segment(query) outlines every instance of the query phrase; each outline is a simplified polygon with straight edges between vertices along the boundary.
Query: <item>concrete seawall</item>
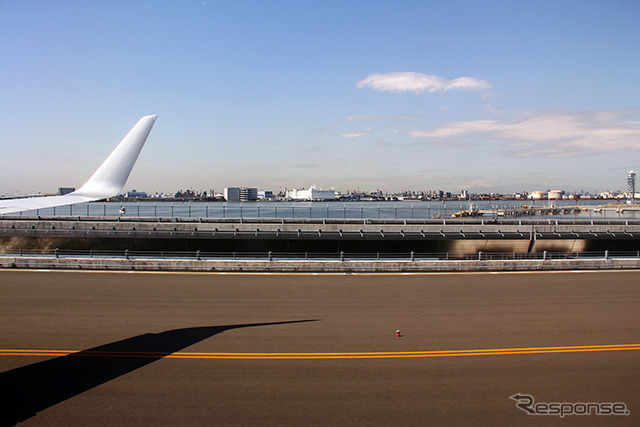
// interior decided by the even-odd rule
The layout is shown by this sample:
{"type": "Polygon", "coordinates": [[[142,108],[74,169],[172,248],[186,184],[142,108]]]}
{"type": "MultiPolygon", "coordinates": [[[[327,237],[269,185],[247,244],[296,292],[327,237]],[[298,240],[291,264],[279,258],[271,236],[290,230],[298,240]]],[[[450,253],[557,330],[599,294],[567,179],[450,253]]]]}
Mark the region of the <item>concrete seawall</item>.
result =
{"type": "Polygon", "coordinates": [[[344,260],[227,260],[147,259],[130,259],[67,257],[62,258],[30,256],[0,256],[0,268],[52,269],[134,271],[182,271],[205,272],[342,272],[346,273],[357,272],[453,272],[476,271],[528,271],[551,270],[595,270],[640,269],[640,258],[608,258],[502,260],[344,260]]]}

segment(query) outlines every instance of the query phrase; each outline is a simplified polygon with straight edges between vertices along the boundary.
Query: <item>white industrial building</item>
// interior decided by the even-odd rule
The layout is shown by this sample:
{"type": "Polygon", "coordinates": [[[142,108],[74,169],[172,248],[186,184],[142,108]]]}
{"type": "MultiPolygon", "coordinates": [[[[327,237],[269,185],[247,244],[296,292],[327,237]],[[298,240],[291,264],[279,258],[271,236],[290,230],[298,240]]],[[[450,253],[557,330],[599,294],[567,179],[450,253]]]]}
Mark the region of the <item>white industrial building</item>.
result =
{"type": "Polygon", "coordinates": [[[325,200],[336,200],[336,195],[335,191],[331,190],[318,190],[312,186],[310,189],[293,189],[287,191],[287,197],[294,200],[320,201],[325,200]]]}

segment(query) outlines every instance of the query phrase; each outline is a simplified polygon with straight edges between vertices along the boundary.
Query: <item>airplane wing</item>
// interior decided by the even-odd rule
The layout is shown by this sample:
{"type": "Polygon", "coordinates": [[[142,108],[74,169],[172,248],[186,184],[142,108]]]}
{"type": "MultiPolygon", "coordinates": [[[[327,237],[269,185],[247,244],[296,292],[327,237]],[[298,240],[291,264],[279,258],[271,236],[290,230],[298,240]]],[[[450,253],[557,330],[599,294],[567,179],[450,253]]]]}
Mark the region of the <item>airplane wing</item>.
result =
{"type": "Polygon", "coordinates": [[[79,189],[71,193],[60,196],[49,196],[0,200],[0,215],[24,211],[86,202],[104,199],[118,194],[124,186],[147,138],[157,118],[157,115],[149,115],[141,118],[116,147],[113,151],[85,184],[79,189]]]}

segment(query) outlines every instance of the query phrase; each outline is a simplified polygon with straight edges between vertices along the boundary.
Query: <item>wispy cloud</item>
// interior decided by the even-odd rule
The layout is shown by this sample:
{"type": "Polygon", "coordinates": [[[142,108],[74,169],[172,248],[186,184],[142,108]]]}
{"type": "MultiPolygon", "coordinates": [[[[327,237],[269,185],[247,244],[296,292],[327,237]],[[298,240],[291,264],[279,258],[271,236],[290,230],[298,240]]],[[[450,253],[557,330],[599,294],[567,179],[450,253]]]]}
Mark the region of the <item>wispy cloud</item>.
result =
{"type": "Polygon", "coordinates": [[[485,105],[485,109],[489,112],[495,115],[501,115],[506,114],[506,111],[504,110],[498,109],[494,107],[491,103],[487,102],[485,105]]]}
{"type": "Polygon", "coordinates": [[[490,176],[486,177],[463,178],[460,182],[461,182],[460,187],[465,189],[486,188],[490,188],[501,182],[502,178],[499,176],[490,176]]]}
{"type": "Polygon", "coordinates": [[[338,128],[349,127],[357,129],[349,130],[346,129],[341,133],[337,135],[341,138],[357,138],[378,131],[382,128],[388,129],[393,133],[397,133],[395,126],[401,123],[416,119],[418,116],[407,114],[398,114],[396,115],[354,115],[348,116],[326,128],[317,130],[322,133],[338,128]],[[364,127],[364,123],[370,123],[375,122],[370,126],[364,127]]]}
{"type": "Polygon", "coordinates": [[[345,138],[355,138],[363,136],[372,132],[372,128],[367,128],[367,129],[359,131],[341,133],[338,137],[345,138]]]}
{"type": "Polygon", "coordinates": [[[335,125],[348,123],[354,121],[369,121],[378,119],[387,117],[383,115],[353,115],[347,117],[335,125]]]}
{"type": "Polygon", "coordinates": [[[394,72],[382,74],[376,73],[368,76],[356,84],[357,88],[369,87],[374,90],[399,93],[402,92],[412,92],[419,94],[426,91],[430,93],[439,92],[445,92],[451,90],[489,90],[491,86],[489,82],[471,77],[460,77],[452,80],[437,76],[413,72],[394,72]]]}
{"type": "Polygon", "coordinates": [[[390,120],[396,123],[415,119],[418,116],[409,114],[398,114],[394,115],[352,115],[345,118],[333,124],[327,128],[322,129],[322,131],[332,129],[338,126],[353,122],[368,122],[378,120],[390,120]]]}
{"type": "Polygon", "coordinates": [[[462,138],[491,139],[503,141],[507,147],[512,148],[512,154],[521,157],[535,156],[546,157],[573,157],[587,154],[618,153],[640,151],[640,128],[628,118],[637,115],[638,109],[586,112],[576,114],[535,112],[526,113],[523,118],[510,121],[486,120],[444,123],[431,130],[415,130],[410,133],[414,137],[440,140],[462,138]]]}

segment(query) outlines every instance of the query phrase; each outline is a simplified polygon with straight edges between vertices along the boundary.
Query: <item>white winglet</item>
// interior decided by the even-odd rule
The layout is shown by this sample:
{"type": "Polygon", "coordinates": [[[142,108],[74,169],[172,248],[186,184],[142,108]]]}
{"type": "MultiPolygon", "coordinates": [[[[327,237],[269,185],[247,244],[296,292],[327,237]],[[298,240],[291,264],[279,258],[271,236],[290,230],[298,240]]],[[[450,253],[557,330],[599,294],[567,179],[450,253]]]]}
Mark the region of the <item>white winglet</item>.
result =
{"type": "Polygon", "coordinates": [[[157,115],[149,115],[140,119],[86,183],[79,189],[69,195],[83,196],[100,199],[110,197],[121,191],[125,184],[143,146],[157,118],[157,115]]]}
{"type": "Polygon", "coordinates": [[[104,199],[118,194],[124,186],[147,138],[157,118],[157,115],[149,115],[141,118],[128,133],[86,183],[78,190],[66,195],[0,200],[0,214],[5,214],[28,210],[38,209],[104,199]]]}

